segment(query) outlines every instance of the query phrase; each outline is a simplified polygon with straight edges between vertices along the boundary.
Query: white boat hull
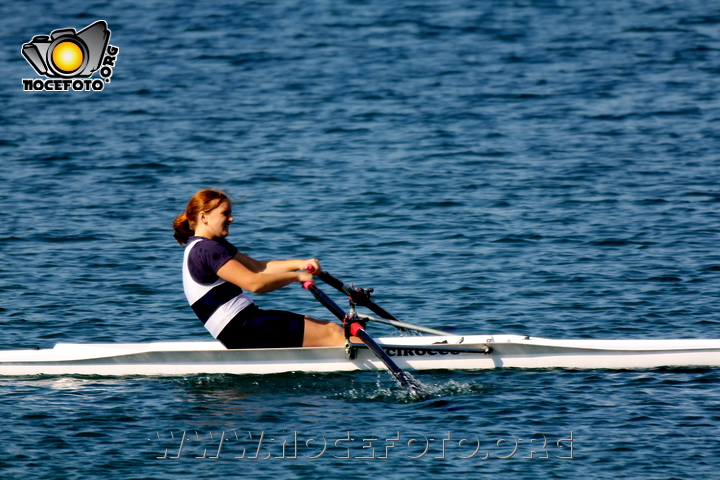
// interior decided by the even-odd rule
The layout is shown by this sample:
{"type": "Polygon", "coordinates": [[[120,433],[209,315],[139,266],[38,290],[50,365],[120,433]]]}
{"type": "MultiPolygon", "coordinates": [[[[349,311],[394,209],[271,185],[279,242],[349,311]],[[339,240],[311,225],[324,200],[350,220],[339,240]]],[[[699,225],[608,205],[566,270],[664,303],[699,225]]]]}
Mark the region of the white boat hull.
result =
{"type": "MultiPolygon", "coordinates": [[[[365,370],[384,370],[385,366],[367,348],[353,348],[351,357],[343,347],[227,350],[217,342],[160,342],[139,344],[57,344],[54,349],[0,351],[0,376],[57,375],[98,375],[102,376],[224,374],[269,374],[295,371],[306,372],[335,372],[365,370]]],[[[720,340],[558,340],[512,335],[469,335],[463,336],[389,337],[376,339],[400,368],[411,371],[441,369],[468,370],[499,368],[631,369],[642,369],[664,367],[720,367],[720,340]]]]}

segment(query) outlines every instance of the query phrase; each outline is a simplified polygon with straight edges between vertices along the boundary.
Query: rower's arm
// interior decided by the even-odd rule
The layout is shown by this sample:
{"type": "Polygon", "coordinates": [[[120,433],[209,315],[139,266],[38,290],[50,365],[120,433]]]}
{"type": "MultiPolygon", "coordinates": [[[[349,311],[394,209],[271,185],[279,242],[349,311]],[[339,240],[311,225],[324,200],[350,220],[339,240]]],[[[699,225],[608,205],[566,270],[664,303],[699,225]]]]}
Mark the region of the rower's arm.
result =
{"type": "Polygon", "coordinates": [[[234,284],[245,290],[255,293],[263,293],[272,291],[297,281],[300,282],[313,280],[310,273],[293,271],[275,273],[259,272],[255,272],[236,259],[232,259],[227,262],[217,271],[217,275],[224,280],[234,284]]]}
{"type": "Polygon", "coordinates": [[[300,270],[304,270],[308,264],[313,266],[316,274],[321,271],[318,260],[314,259],[301,260],[301,259],[284,260],[266,261],[259,261],[245,254],[238,252],[234,258],[252,272],[257,273],[264,273],[269,274],[293,272],[300,270]]]}

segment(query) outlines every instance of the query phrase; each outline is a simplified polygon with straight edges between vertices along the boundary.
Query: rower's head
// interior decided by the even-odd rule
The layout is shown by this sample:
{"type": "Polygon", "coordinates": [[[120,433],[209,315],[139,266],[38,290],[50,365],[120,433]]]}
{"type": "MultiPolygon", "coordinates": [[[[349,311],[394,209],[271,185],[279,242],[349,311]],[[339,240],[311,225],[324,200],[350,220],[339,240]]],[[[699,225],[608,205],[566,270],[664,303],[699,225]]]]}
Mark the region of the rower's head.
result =
{"type": "MultiPolygon", "coordinates": [[[[222,191],[209,189],[201,190],[194,194],[187,204],[185,211],[176,217],[173,223],[174,235],[175,239],[182,245],[187,243],[189,238],[194,235],[198,227],[198,220],[204,221],[213,211],[222,206],[229,210],[231,201],[228,195],[222,191]]],[[[226,215],[226,223],[228,224],[233,221],[231,215],[226,215]]]]}

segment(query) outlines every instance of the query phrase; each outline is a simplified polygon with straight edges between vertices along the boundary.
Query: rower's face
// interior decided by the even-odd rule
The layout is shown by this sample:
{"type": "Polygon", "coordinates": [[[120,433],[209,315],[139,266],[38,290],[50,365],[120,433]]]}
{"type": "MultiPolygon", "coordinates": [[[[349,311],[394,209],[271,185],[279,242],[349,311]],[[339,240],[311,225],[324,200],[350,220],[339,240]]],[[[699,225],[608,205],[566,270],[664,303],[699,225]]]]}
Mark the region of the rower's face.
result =
{"type": "Polygon", "coordinates": [[[229,225],[235,220],[232,216],[232,207],[228,201],[224,201],[212,210],[208,212],[204,212],[206,225],[214,238],[223,238],[229,236],[229,225]]]}

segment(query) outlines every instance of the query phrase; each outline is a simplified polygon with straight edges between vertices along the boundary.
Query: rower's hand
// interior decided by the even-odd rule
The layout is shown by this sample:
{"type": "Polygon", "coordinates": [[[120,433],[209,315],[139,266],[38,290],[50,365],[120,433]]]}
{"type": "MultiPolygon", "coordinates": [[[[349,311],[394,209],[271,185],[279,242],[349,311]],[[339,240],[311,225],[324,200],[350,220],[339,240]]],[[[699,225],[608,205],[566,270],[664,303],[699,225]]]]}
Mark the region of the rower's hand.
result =
{"type": "Polygon", "coordinates": [[[308,282],[313,283],[314,281],[313,275],[307,272],[297,272],[297,280],[295,281],[302,283],[308,282]]]}
{"type": "Polygon", "coordinates": [[[315,275],[319,274],[322,270],[320,265],[319,260],[312,258],[314,259],[310,259],[303,261],[304,266],[304,270],[315,275]]]}

